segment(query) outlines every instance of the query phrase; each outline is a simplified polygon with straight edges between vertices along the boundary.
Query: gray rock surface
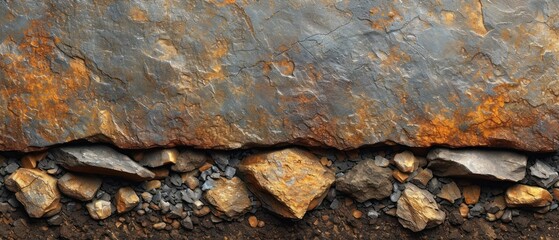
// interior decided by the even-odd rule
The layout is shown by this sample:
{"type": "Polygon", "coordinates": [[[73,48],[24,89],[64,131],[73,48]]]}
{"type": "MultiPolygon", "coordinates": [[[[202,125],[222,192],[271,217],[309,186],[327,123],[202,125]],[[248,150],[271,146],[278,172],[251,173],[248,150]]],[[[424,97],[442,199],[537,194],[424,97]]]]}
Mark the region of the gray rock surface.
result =
{"type": "Polygon", "coordinates": [[[523,179],[526,173],[527,157],[518,153],[502,151],[484,150],[477,149],[475,150],[456,150],[439,148],[430,151],[427,157],[429,161],[428,167],[432,170],[434,175],[439,176],[457,176],[492,180],[519,181],[523,179]]]}
{"type": "Polygon", "coordinates": [[[392,171],[388,168],[378,167],[373,159],[368,159],[360,162],[343,176],[336,179],[336,190],[346,193],[355,198],[359,202],[364,202],[371,199],[382,199],[391,195],[393,188],[391,181],[392,177],[392,171]]]}
{"type": "Polygon", "coordinates": [[[530,171],[531,175],[535,177],[536,182],[539,186],[547,188],[559,180],[559,173],[552,168],[552,167],[545,163],[539,160],[538,160],[530,167],[530,171]]]}
{"type": "Polygon", "coordinates": [[[550,0],[408,1],[377,0],[317,1],[285,0],[255,1],[179,0],[162,3],[158,1],[93,1],[47,0],[43,1],[0,1],[0,104],[0,137],[0,150],[31,150],[79,139],[114,143],[121,148],[144,148],[185,145],[201,148],[233,148],[291,143],[334,147],[344,149],[385,142],[420,147],[435,145],[508,147],[536,151],[559,149],[559,97],[557,32],[559,7],[550,0]]]}
{"type": "Polygon", "coordinates": [[[57,163],[66,169],[71,171],[87,173],[112,175],[138,181],[142,180],[151,179],[156,175],[148,170],[126,156],[109,147],[101,145],[95,145],[93,146],[83,146],[54,148],[51,152],[57,163]]]}

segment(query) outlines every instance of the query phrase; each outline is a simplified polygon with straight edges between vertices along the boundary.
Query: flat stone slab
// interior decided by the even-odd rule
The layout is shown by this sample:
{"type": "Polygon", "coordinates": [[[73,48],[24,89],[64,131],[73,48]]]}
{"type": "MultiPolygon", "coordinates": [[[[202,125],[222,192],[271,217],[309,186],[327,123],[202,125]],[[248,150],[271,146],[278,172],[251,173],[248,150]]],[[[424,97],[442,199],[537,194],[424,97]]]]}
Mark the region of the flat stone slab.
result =
{"type": "Polygon", "coordinates": [[[349,149],[376,143],[397,143],[414,147],[441,145],[454,147],[469,146],[505,147],[534,151],[550,151],[559,149],[559,64],[558,5],[519,0],[465,1],[441,1],[436,4],[426,1],[395,2],[391,0],[305,1],[299,0],[263,1],[179,0],[162,4],[158,1],[80,1],[79,5],[67,1],[0,1],[0,141],[0,150],[32,150],[80,139],[112,143],[121,148],[171,147],[178,145],[224,149],[282,144],[295,144],[349,149]]]}

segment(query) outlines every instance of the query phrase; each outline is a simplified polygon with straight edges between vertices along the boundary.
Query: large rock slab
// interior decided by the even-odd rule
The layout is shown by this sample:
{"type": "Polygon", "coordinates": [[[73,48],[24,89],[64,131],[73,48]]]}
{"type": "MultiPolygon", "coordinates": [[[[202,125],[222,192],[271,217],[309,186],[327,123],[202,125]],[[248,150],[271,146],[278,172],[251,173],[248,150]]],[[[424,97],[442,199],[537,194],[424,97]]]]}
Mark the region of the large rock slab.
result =
{"type": "Polygon", "coordinates": [[[434,175],[441,176],[455,176],[493,180],[515,181],[520,181],[525,177],[526,171],[527,157],[517,153],[504,151],[482,150],[478,149],[474,150],[455,150],[439,148],[430,151],[427,157],[429,161],[428,167],[432,170],[434,175]]]}
{"type": "Polygon", "coordinates": [[[377,166],[372,158],[360,162],[344,175],[336,179],[336,190],[349,194],[359,202],[364,202],[371,199],[375,199],[380,200],[390,196],[392,194],[393,186],[391,181],[392,177],[392,170],[377,166]]]}
{"type": "Polygon", "coordinates": [[[412,184],[406,184],[406,188],[403,192],[397,203],[397,209],[396,213],[400,222],[404,227],[416,232],[421,231],[425,229],[434,227],[444,222],[446,215],[444,211],[440,209],[432,194],[426,190],[421,189],[412,184]]]}
{"type": "Polygon", "coordinates": [[[101,174],[112,175],[138,181],[155,178],[155,174],[140,165],[125,155],[120,153],[109,147],[101,145],[96,145],[92,146],[78,146],[64,147],[53,149],[51,152],[58,164],[71,171],[95,174],[101,174]]]}
{"type": "Polygon", "coordinates": [[[57,180],[45,172],[37,169],[20,168],[6,178],[5,185],[9,190],[15,192],[15,195],[18,201],[21,202],[29,216],[34,218],[47,217],[52,216],[60,212],[62,206],[60,202],[60,193],[57,187],[57,180]]]}
{"type": "Polygon", "coordinates": [[[555,4],[542,4],[537,0],[449,1],[407,1],[403,3],[390,0],[307,1],[297,0],[243,1],[193,0],[157,1],[92,1],[39,1],[0,1],[0,102],[0,150],[30,150],[79,139],[113,143],[122,148],[149,148],[159,146],[187,145],[202,148],[232,148],[290,143],[350,148],[382,142],[421,147],[433,145],[510,147],[535,151],[550,151],[559,147],[559,51],[557,30],[559,7],[555,4]]]}
{"type": "Polygon", "coordinates": [[[321,165],[318,158],[311,153],[297,148],[289,148],[287,149],[266,152],[251,155],[242,160],[238,167],[249,189],[263,202],[265,207],[278,214],[287,218],[302,219],[307,210],[313,209],[320,204],[326,195],[331,185],[335,180],[335,176],[333,171],[321,165]]]}

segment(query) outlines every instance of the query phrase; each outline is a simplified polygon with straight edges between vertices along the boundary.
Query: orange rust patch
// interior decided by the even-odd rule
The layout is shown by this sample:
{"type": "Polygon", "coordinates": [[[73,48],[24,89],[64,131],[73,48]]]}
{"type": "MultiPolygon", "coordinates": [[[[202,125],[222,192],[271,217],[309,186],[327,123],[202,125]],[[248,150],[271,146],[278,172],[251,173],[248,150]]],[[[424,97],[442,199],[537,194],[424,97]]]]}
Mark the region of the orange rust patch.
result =
{"type": "Polygon", "coordinates": [[[455,14],[453,12],[447,11],[442,11],[442,19],[445,24],[450,25],[454,24],[455,20],[455,14]]]}
{"type": "Polygon", "coordinates": [[[222,67],[221,58],[225,57],[228,53],[228,41],[220,39],[216,41],[216,43],[207,50],[206,56],[210,64],[210,72],[204,74],[204,79],[208,81],[215,80],[222,80],[226,77],[226,73],[222,67]]]}
{"type": "Polygon", "coordinates": [[[236,2],[236,0],[210,0],[209,2],[219,7],[222,7],[227,6],[233,4],[237,3],[236,2]]]}
{"type": "Polygon", "coordinates": [[[482,6],[480,2],[478,1],[474,1],[474,4],[467,4],[463,5],[463,8],[467,24],[474,32],[480,35],[484,35],[487,33],[487,29],[485,27],[483,23],[483,19],[482,6]]]}
{"type": "Polygon", "coordinates": [[[381,31],[385,31],[387,27],[391,26],[395,21],[400,21],[403,19],[399,12],[392,6],[391,5],[390,9],[381,9],[378,7],[374,7],[369,10],[370,16],[372,18],[371,23],[371,27],[375,30],[381,31]]]}
{"type": "Polygon", "coordinates": [[[143,10],[136,7],[134,7],[129,10],[129,15],[132,20],[139,22],[145,22],[149,21],[149,19],[146,12],[143,10]]]}
{"type": "Polygon", "coordinates": [[[282,75],[292,75],[294,71],[295,67],[294,62],[290,60],[284,59],[284,60],[273,62],[274,66],[280,71],[282,75]]]}

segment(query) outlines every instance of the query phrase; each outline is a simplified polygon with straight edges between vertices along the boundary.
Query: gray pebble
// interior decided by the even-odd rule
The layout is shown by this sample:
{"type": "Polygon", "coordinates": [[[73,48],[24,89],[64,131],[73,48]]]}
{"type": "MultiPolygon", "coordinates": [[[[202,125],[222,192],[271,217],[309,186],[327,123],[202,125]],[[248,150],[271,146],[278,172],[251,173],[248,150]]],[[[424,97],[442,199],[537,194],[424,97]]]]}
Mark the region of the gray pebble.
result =
{"type": "Polygon", "coordinates": [[[48,225],[54,226],[58,226],[62,224],[63,223],[63,219],[60,215],[56,215],[51,217],[47,220],[48,225]]]}
{"type": "Polygon", "coordinates": [[[376,211],[373,209],[372,209],[367,212],[367,216],[372,219],[374,219],[378,218],[380,214],[376,211]]]}
{"type": "Polygon", "coordinates": [[[19,167],[20,166],[16,163],[10,163],[7,167],[6,165],[5,171],[10,174],[16,171],[19,167]]]}
{"type": "Polygon", "coordinates": [[[211,189],[214,188],[215,184],[215,181],[212,179],[210,178],[206,180],[202,185],[202,187],[201,187],[203,191],[206,191],[211,189]]]}
{"type": "Polygon", "coordinates": [[[339,199],[334,199],[330,205],[330,208],[334,210],[338,209],[340,204],[341,203],[337,200],[339,199]]]}
{"type": "Polygon", "coordinates": [[[192,220],[191,219],[188,215],[186,218],[185,218],[181,221],[181,225],[186,229],[188,230],[192,230],[194,229],[192,220]]]}
{"type": "Polygon", "coordinates": [[[228,166],[227,166],[225,170],[225,176],[226,178],[231,179],[233,178],[236,172],[236,169],[232,167],[228,166]]]}
{"type": "Polygon", "coordinates": [[[389,160],[381,156],[375,156],[374,162],[375,164],[376,165],[380,167],[388,167],[390,163],[389,160]]]}

